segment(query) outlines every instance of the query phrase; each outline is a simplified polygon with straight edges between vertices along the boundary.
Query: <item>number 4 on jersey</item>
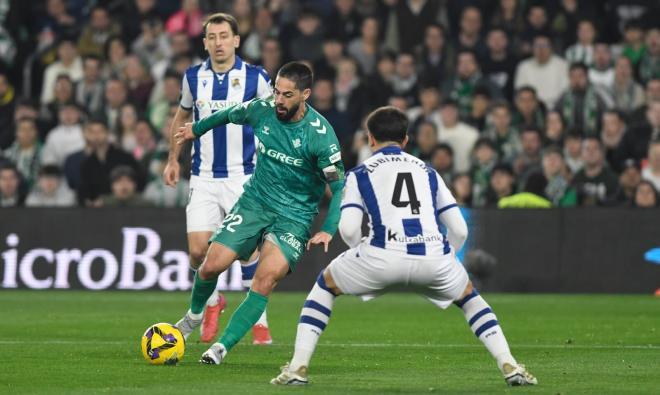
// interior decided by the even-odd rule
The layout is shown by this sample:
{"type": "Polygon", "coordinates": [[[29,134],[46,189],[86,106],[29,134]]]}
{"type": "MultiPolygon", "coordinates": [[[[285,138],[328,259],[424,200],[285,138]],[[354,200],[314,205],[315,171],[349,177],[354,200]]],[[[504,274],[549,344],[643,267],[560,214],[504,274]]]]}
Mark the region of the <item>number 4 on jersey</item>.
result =
{"type": "Polygon", "coordinates": [[[417,197],[413,180],[412,173],[409,172],[405,173],[398,173],[391,202],[396,207],[406,207],[410,205],[412,215],[413,214],[419,214],[419,211],[421,204],[417,197]],[[402,201],[402,193],[404,183],[406,188],[409,201],[402,201]]]}

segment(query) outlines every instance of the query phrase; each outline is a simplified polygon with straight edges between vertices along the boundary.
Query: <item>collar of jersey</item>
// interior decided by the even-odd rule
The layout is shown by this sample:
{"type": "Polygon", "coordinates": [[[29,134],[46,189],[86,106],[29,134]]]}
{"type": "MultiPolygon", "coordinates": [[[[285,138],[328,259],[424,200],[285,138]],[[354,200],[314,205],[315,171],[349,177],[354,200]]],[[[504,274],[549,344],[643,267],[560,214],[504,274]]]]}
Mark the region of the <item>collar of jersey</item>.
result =
{"type": "Polygon", "coordinates": [[[397,154],[401,154],[402,151],[400,147],[394,145],[390,145],[382,148],[379,150],[373,153],[373,155],[375,155],[381,153],[385,155],[397,154]]]}
{"type": "MultiPolygon", "coordinates": [[[[242,67],[243,62],[241,58],[237,55],[235,55],[235,62],[232,68],[228,72],[232,70],[240,70],[242,67]]],[[[212,68],[210,57],[204,62],[207,69],[217,74],[226,74],[224,73],[216,73],[212,68]]]]}

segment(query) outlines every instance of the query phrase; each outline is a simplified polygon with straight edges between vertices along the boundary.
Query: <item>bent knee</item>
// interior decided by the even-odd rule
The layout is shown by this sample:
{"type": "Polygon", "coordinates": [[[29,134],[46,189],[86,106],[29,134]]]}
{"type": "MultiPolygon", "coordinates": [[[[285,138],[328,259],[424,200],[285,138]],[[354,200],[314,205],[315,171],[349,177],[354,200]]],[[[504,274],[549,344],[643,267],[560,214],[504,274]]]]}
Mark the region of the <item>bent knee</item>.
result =
{"type": "Polygon", "coordinates": [[[252,283],[251,289],[263,295],[268,295],[272,292],[275,287],[277,283],[277,278],[275,274],[271,273],[265,273],[267,274],[257,275],[253,278],[252,283]]]}
{"type": "Polygon", "coordinates": [[[474,288],[472,282],[469,280],[465,289],[461,297],[462,298],[463,298],[469,295],[473,292],[474,288]]]}
{"type": "Polygon", "coordinates": [[[191,246],[189,253],[190,259],[190,264],[193,269],[198,269],[203,263],[207,253],[208,249],[208,244],[203,246],[191,246]]]}

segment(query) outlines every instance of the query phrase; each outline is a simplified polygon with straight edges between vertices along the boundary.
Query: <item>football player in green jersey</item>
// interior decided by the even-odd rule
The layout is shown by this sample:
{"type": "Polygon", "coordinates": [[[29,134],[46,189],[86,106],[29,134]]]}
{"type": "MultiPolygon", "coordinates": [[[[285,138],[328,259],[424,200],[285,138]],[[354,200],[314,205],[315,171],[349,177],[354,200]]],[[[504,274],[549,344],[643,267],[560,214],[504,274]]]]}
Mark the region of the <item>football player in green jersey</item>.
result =
{"type": "Polygon", "coordinates": [[[196,314],[214,289],[217,277],[229,267],[234,260],[247,257],[261,244],[261,256],[249,294],[232,316],[221,338],[203,354],[200,362],[219,365],[227,353],[255,323],[265,308],[270,294],[278,283],[288,272],[293,271],[305,248],[313,244],[323,244],[326,252],[329,243],[337,229],[344,173],[339,144],[332,126],[319,113],[305,102],[310,96],[313,77],[310,69],[301,62],[290,62],[280,69],[275,82],[274,95],[267,99],[257,99],[219,111],[195,123],[188,123],[175,134],[177,144],[198,137],[215,127],[229,123],[251,125],[259,141],[255,173],[245,185],[243,194],[209,242],[210,246],[205,260],[196,273],[192,291],[191,308],[176,325],[187,337],[201,322],[202,314],[196,314]],[[331,188],[332,197],[327,216],[320,232],[310,238],[311,222],[318,212],[317,208],[327,185],[331,188]]]}

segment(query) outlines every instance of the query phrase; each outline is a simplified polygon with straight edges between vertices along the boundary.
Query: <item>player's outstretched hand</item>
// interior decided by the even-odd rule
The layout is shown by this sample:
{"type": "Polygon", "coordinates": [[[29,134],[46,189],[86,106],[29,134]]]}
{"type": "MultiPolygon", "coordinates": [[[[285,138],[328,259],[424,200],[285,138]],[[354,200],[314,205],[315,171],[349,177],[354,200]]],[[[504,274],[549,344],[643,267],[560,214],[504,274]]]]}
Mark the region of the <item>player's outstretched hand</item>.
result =
{"type": "Polygon", "coordinates": [[[321,231],[317,233],[308,241],[307,246],[307,250],[309,250],[312,245],[317,244],[323,244],[324,246],[324,251],[328,253],[328,247],[332,237],[330,234],[321,231]]]}
{"type": "Polygon", "coordinates": [[[163,173],[163,176],[165,184],[172,187],[175,187],[179,180],[180,174],[180,164],[176,161],[168,161],[163,173]]]}
{"type": "Polygon", "coordinates": [[[180,145],[184,143],[185,143],[186,140],[191,140],[195,137],[193,133],[192,127],[192,123],[189,122],[184,125],[185,126],[179,127],[179,130],[174,136],[176,143],[180,145]]]}

